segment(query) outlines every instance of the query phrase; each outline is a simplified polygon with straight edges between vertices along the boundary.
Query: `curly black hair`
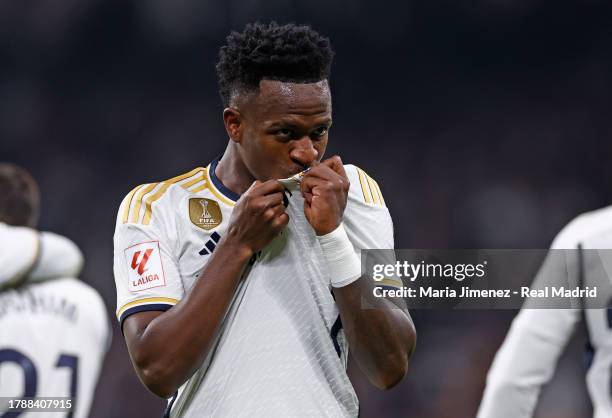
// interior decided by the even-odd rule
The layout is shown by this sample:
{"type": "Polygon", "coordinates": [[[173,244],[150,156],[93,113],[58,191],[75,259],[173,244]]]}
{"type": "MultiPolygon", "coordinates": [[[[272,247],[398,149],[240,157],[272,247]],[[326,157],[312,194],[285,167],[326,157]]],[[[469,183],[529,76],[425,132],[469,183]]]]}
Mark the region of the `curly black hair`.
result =
{"type": "Polygon", "coordinates": [[[221,47],[219,54],[219,61],[216,66],[218,76],[219,92],[224,106],[228,106],[233,93],[240,91],[252,91],[257,89],[262,79],[301,83],[317,82],[329,78],[331,65],[334,55],[329,39],[321,35],[307,25],[288,24],[280,25],[273,21],[268,24],[257,23],[247,24],[242,33],[232,32],[226,39],[226,45],[221,47]]]}

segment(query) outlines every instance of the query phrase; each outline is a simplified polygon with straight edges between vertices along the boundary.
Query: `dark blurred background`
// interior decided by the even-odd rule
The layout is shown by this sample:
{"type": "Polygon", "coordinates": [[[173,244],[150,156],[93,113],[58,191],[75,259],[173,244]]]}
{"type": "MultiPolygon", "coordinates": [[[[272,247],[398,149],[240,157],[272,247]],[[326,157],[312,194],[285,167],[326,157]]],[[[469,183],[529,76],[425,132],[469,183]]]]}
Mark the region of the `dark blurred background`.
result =
{"type": "MultiPolygon", "coordinates": [[[[79,244],[88,259],[83,279],[101,292],[112,315],[115,309],[115,290],[112,269],[112,239],[116,211],[123,196],[137,184],[166,179],[207,163],[224,149],[227,139],[223,128],[214,65],[225,35],[254,20],[309,23],[331,39],[337,53],[332,75],[334,119],[329,152],[358,165],[379,181],[394,220],[397,248],[546,248],[558,230],[576,214],[612,203],[611,89],[612,85],[612,3],[606,0],[558,1],[545,0],[385,1],[262,0],[213,2],[209,0],[0,0],[0,160],[16,162],[31,170],[42,185],[43,201],[41,228],[66,234],[79,244]]],[[[490,362],[516,311],[413,311],[420,339],[410,374],[400,386],[389,392],[378,392],[353,368],[351,373],[361,401],[363,417],[469,418],[475,415],[490,362]]],[[[124,343],[115,321],[113,346],[107,357],[91,417],[157,417],[164,405],[141,386],[133,372],[124,343]]],[[[582,418],[590,415],[581,352],[585,334],[579,329],[538,409],[538,418],[582,418]]]]}

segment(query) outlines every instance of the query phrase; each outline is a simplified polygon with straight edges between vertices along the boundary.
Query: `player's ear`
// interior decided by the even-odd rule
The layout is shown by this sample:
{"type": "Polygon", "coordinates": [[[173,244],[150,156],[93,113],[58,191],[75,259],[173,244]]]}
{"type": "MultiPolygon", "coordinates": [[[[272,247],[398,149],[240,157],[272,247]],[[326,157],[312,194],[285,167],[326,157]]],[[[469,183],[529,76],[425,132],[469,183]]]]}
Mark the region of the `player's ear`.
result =
{"type": "Polygon", "coordinates": [[[226,107],[223,112],[223,118],[225,127],[229,137],[231,140],[237,143],[240,143],[242,138],[243,122],[242,116],[237,108],[233,107],[226,107]]]}

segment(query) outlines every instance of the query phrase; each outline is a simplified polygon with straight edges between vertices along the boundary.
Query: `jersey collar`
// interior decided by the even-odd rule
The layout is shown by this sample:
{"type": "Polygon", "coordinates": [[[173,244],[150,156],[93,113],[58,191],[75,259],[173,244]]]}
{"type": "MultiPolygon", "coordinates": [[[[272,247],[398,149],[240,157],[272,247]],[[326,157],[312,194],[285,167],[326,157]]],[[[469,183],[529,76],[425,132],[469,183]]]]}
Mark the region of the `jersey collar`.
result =
{"type": "Polygon", "coordinates": [[[210,179],[213,187],[217,189],[217,191],[225,197],[229,199],[235,203],[240,197],[240,195],[228,189],[221,181],[216,175],[215,170],[219,161],[222,157],[218,157],[212,161],[209,166],[208,173],[210,179]]]}

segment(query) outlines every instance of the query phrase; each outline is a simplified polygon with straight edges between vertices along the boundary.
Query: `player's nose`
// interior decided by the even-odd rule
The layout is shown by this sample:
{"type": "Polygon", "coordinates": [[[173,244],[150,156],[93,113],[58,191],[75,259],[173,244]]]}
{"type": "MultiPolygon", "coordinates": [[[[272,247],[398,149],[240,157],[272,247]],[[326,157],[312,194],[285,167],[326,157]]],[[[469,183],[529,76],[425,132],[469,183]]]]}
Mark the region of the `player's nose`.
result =
{"type": "Polygon", "coordinates": [[[309,167],[319,158],[319,153],[313,142],[311,138],[306,136],[294,142],[294,146],[290,153],[290,157],[295,161],[298,162],[305,167],[309,167]]]}

